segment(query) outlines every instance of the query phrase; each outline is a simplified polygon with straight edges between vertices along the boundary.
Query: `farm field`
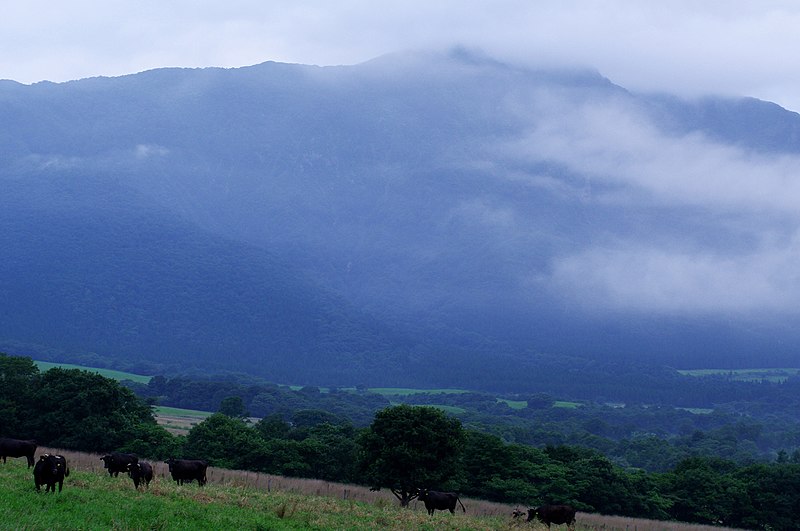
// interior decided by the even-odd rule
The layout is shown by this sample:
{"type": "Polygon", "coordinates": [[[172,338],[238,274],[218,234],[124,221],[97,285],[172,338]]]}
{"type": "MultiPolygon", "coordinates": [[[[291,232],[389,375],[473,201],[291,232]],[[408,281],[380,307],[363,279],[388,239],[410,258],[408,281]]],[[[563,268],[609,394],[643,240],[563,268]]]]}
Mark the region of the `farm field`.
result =
{"type": "Polygon", "coordinates": [[[52,368],[57,367],[67,369],[77,369],[84,370],[96,373],[106,377],[120,381],[123,380],[129,380],[140,383],[147,384],[153,376],[140,375],[121,371],[83,366],[65,363],[56,363],[33,360],[41,372],[44,372],[52,368]]]}
{"type": "Polygon", "coordinates": [[[754,368],[750,369],[706,369],[684,370],[677,370],[680,374],[697,377],[710,376],[726,376],[732,380],[739,381],[766,381],[778,383],[784,382],[790,377],[800,375],[800,368],[754,368]]]}
{"type": "Polygon", "coordinates": [[[174,435],[187,435],[190,429],[212,414],[211,412],[163,406],[154,406],[152,407],[156,421],[174,435]]]}
{"type": "MultiPolygon", "coordinates": [[[[481,530],[546,529],[541,523],[528,523],[510,518],[513,506],[465,499],[466,513],[451,514],[437,511],[432,517],[427,515],[422,503],[413,503],[409,509],[401,509],[393,496],[385,490],[373,492],[364,487],[211,468],[208,473],[209,484],[201,489],[195,484],[178,486],[169,478],[165,463],[154,463],[156,477],[148,489],[135,490],[129,477],[112,478],[104,472],[99,454],[81,453],[42,448],[38,453],[48,451],[64,455],[68,460],[70,475],[65,481],[63,492],[54,494],[36,493],[31,472],[22,459],[12,459],[5,465],[0,465],[0,529],[48,530],[53,529],[272,529],[276,530],[293,529],[481,530]]],[[[678,530],[719,531],[723,528],[578,513],[577,530],[622,530],[655,531],[678,530]]]]}
{"type": "Polygon", "coordinates": [[[397,395],[399,396],[423,393],[440,394],[462,394],[470,392],[470,391],[462,389],[424,389],[402,388],[369,388],[368,391],[382,395],[397,395]]]}

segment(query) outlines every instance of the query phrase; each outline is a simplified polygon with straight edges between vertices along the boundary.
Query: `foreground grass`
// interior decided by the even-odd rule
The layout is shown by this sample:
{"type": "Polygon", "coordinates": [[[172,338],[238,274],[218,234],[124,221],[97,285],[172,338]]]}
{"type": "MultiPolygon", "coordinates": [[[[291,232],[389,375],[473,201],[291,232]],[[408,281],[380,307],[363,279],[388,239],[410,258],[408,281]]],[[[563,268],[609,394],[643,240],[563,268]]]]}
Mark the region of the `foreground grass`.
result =
{"type": "Polygon", "coordinates": [[[438,513],[432,518],[422,511],[402,510],[392,503],[371,504],[349,500],[287,492],[266,492],[242,486],[211,485],[201,488],[195,484],[180,486],[158,477],[148,490],[136,491],[128,477],[112,478],[106,475],[89,471],[73,470],[66,480],[63,492],[54,494],[36,493],[30,471],[21,460],[11,460],[5,465],[0,465],[0,529],[56,530],[61,529],[271,529],[413,529],[428,530],[469,529],[507,529],[508,519],[499,517],[476,517],[438,513]]]}
{"type": "MultiPolygon", "coordinates": [[[[42,448],[41,451],[61,453],[67,457],[71,472],[61,493],[35,493],[31,471],[22,459],[12,459],[0,467],[0,530],[108,530],[205,530],[275,530],[298,529],[340,530],[545,530],[544,524],[510,518],[512,506],[465,498],[466,512],[453,515],[437,511],[434,516],[428,516],[421,502],[414,502],[410,509],[400,509],[395,499],[387,491],[373,492],[365,487],[223,469],[209,468],[209,484],[202,488],[195,484],[179,486],[169,479],[165,463],[153,462],[156,478],[147,490],[136,491],[128,477],[110,478],[104,470],[97,454],[42,448]]],[[[722,531],[726,528],[578,513],[576,531],[722,531]]],[[[552,529],[565,529],[564,525],[552,529]]]]}

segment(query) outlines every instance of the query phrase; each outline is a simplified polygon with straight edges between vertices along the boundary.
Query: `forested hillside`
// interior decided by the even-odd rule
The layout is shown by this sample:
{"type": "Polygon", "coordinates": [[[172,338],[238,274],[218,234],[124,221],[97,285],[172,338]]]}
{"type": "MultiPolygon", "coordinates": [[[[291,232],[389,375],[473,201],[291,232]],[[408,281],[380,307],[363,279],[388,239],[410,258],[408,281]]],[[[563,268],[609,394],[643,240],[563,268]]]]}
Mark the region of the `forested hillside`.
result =
{"type": "Polygon", "coordinates": [[[160,69],[123,77],[86,79],[67,83],[0,84],[0,240],[5,258],[0,264],[0,348],[11,353],[67,362],[95,354],[157,373],[234,370],[307,386],[421,385],[524,392],[543,383],[576,380],[596,392],[624,392],[627,382],[605,383],[605,363],[680,368],[794,366],[800,334],[794,307],[793,226],[785,217],[797,210],[776,193],[795,164],[800,117],[765,101],[715,98],[688,101],[668,95],[633,94],[592,70],[522,68],[463,50],[449,52],[396,54],[358,65],[324,68],[271,62],[238,69],[160,69]]]}

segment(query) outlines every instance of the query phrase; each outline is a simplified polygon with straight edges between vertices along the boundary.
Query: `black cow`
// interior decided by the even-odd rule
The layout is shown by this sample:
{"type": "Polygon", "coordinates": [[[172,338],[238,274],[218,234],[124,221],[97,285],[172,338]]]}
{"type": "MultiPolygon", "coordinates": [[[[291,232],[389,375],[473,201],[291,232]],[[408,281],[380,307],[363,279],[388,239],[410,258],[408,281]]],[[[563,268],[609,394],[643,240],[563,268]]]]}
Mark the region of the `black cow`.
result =
{"type": "Polygon", "coordinates": [[[6,462],[6,458],[11,457],[15,458],[20,457],[27,457],[28,468],[34,466],[34,455],[37,448],[37,443],[32,440],[22,440],[7,438],[0,438],[0,457],[2,457],[4,465],[6,462]]]}
{"type": "Polygon", "coordinates": [[[35,466],[33,472],[36,490],[39,491],[42,485],[46,485],[46,492],[55,492],[55,484],[58,483],[58,489],[61,493],[63,486],[64,478],[70,475],[66,460],[63,456],[50,454],[42,454],[35,466]]]}
{"type": "Polygon", "coordinates": [[[100,459],[104,462],[104,468],[107,468],[110,476],[117,477],[120,472],[124,473],[128,471],[128,466],[138,462],[138,457],[133,454],[120,453],[116,452],[113,452],[104,456],[100,459]]]}
{"type": "Polygon", "coordinates": [[[449,510],[451,514],[455,514],[456,503],[461,504],[462,509],[465,513],[465,508],[458,495],[452,492],[442,492],[423,490],[419,490],[418,499],[424,502],[429,515],[433,515],[435,510],[449,510]]]}
{"type": "Polygon", "coordinates": [[[574,529],[576,509],[569,505],[544,505],[528,510],[528,522],[532,520],[536,517],[550,528],[551,523],[560,524],[567,524],[569,529],[574,529]]]}
{"type": "Polygon", "coordinates": [[[199,486],[203,486],[207,482],[206,471],[208,465],[206,461],[200,460],[190,460],[169,458],[166,462],[169,466],[169,471],[173,479],[181,486],[185,482],[190,483],[195,480],[197,481],[199,486]]]}
{"type": "Polygon", "coordinates": [[[128,464],[128,473],[134,483],[136,489],[138,489],[140,483],[144,483],[144,487],[149,487],[149,483],[153,478],[153,471],[152,467],[149,463],[142,461],[137,461],[139,462],[128,464]]]}

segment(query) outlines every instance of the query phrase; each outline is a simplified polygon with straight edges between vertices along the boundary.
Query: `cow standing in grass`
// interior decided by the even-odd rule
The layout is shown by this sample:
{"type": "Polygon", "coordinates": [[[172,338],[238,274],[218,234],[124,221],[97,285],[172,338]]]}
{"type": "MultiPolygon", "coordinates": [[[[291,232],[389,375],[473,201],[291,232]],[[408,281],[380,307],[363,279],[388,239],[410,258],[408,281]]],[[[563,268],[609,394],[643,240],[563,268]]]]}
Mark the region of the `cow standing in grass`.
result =
{"type": "Polygon", "coordinates": [[[66,460],[63,456],[48,454],[47,453],[40,456],[39,460],[36,464],[33,471],[35,486],[38,493],[42,485],[46,485],[46,492],[55,492],[55,484],[58,483],[58,489],[61,493],[63,486],[64,478],[70,475],[66,460]]]}
{"type": "Polygon", "coordinates": [[[7,457],[17,458],[20,457],[26,457],[28,465],[28,468],[34,466],[34,455],[37,448],[37,443],[32,440],[21,440],[9,438],[0,438],[0,455],[5,465],[7,457]]]}
{"type": "Polygon", "coordinates": [[[130,465],[138,462],[138,457],[133,454],[121,453],[117,452],[113,452],[104,456],[100,459],[104,462],[104,468],[107,468],[110,476],[117,477],[120,472],[126,473],[130,465]]]}
{"type": "Polygon", "coordinates": [[[128,473],[134,483],[136,489],[139,488],[140,483],[143,483],[145,487],[149,487],[149,483],[153,478],[153,469],[149,462],[139,461],[136,463],[132,463],[128,465],[128,473]]]}
{"type": "Polygon", "coordinates": [[[208,465],[206,461],[200,460],[188,460],[171,458],[164,462],[168,465],[172,477],[180,486],[185,482],[191,482],[196,480],[199,486],[205,485],[207,481],[206,472],[208,465]]]}
{"type": "Polygon", "coordinates": [[[567,524],[569,530],[574,530],[576,520],[575,517],[576,511],[571,505],[544,505],[529,510],[527,521],[529,522],[536,518],[543,522],[550,529],[551,523],[558,524],[567,524]]]}
{"type": "Polygon", "coordinates": [[[462,509],[465,513],[465,508],[458,495],[452,492],[442,492],[423,490],[419,490],[418,499],[424,502],[429,515],[433,515],[435,510],[449,510],[451,514],[455,514],[456,503],[461,504],[462,509]]]}

